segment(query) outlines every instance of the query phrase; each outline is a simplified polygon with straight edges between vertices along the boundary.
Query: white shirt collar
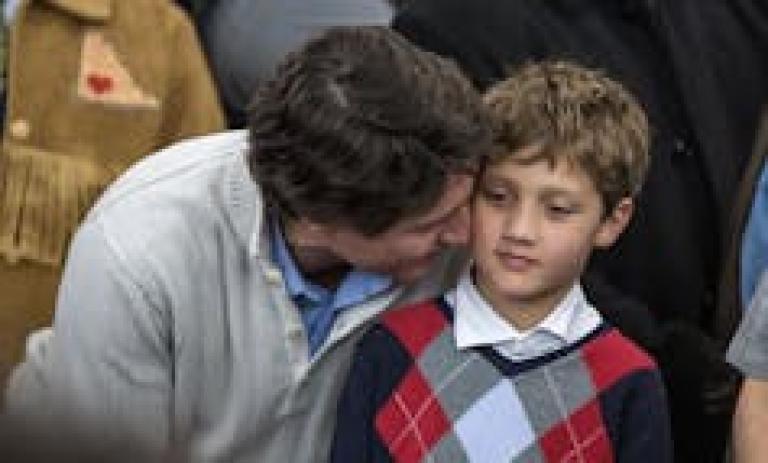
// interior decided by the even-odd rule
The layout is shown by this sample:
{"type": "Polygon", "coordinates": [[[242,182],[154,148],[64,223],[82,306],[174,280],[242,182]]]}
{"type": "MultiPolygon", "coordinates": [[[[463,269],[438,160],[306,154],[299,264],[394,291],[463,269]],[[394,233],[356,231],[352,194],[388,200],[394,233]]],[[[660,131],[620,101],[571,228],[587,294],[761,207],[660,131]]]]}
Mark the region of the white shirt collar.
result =
{"type": "Polygon", "coordinates": [[[458,349],[480,346],[502,347],[499,351],[503,354],[511,349],[516,353],[511,357],[526,358],[542,354],[576,342],[595,329],[602,321],[601,315],[587,302],[580,284],[576,283],[550,314],[533,328],[523,331],[517,329],[498,314],[478,291],[472,280],[469,266],[460,279],[458,285],[446,295],[447,302],[453,306],[455,313],[454,331],[458,349]]]}

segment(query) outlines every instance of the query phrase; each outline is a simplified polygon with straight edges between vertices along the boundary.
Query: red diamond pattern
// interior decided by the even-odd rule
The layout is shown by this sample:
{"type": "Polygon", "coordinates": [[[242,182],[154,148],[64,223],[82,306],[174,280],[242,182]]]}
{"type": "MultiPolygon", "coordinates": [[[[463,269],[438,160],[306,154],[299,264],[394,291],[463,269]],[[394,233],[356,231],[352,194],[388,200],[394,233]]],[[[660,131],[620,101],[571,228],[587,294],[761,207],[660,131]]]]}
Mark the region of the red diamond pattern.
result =
{"type": "Polygon", "coordinates": [[[442,332],[447,323],[442,313],[430,301],[409,306],[387,313],[382,322],[398,339],[402,343],[413,358],[418,358],[435,337],[442,332]],[[417,325],[408,321],[415,319],[420,321],[417,325]]]}
{"type": "Polygon", "coordinates": [[[619,378],[623,377],[633,370],[654,369],[655,365],[653,361],[648,355],[635,345],[627,342],[616,330],[598,338],[584,347],[582,355],[590,370],[597,391],[603,391],[612,386],[619,378]]]}
{"type": "Polygon", "coordinates": [[[395,461],[404,463],[417,462],[422,460],[447,431],[451,429],[450,423],[443,409],[433,395],[431,389],[423,376],[417,368],[412,368],[376,417],[375,426],[382,440],[389,450],[395,461]]]}
{"type": "Polygon", "coordinates": [[[547,462],[558,463],[574,462],[609,463],[613,462],[611,446],[603,422],[598,402],[595,399],[571,415],[568,419],[557,424],[539,439],[539,445],[547,462]]]}

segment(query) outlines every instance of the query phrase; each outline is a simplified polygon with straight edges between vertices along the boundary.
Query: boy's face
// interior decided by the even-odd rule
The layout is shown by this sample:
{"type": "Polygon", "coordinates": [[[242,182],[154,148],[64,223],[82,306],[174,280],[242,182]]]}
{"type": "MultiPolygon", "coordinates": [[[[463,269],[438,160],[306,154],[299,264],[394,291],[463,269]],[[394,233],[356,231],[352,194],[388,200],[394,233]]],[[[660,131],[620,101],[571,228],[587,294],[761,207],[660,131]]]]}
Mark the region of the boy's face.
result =
{"type": "Polygon", "coordinates": [[[561,162],[552,168],[546,160],[524,165],[511,158],[488,166],[477,186],[477,191],[472,203],[471,239],[477,285],[485,297],[499,310],[533,310],[548,311],[561,299],[580,275],[593,248],[609,247],[617,238],[629,220],[632,208],[631,199],[625,198],[611,213],[604,216],[601,198],[589,176],[580,168],[561,162]]]}

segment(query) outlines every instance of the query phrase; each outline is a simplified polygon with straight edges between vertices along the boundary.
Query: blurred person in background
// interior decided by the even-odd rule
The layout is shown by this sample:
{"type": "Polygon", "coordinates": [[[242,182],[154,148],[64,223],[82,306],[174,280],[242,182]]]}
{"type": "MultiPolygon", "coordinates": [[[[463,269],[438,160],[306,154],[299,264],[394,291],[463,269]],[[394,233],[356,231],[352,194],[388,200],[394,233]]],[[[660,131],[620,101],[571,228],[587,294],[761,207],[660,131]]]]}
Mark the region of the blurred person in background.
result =
{"type": "Polygon", "coordinates": [[[758,282],[754,295],[741,323],[730,345],[728,352],[728,359],[745,377],[741,388],[734,415],[732,437],[734,463],[760,463],[765,461],[768,454],[768,441],[765,437],[765,432],[768,425],[768,271],[764,271],[758,282]]]}
{"type": "Polygon", "coordinates": [[[213,1],[199,0],[200,5],[192,10],[198,12],[199,30],[226,113],[231,128],[241,128],[245,126],[246,110],[254,90],[258,85],[273,76],[276,65],[286,53],[331,26],[378,25],[388,25],[392,17],[392,8],[386,0],[326,0],[318,1],[296,0],[241,0],[213,1]]]}
{"type": "Polygon", "coordinates": [[[756,140],[753,156],[743,176],[741,190],[734,209],[734,229],[730,236],[733,240],[733,249],[736,253],[728,256],[734,260],[726,262],[726,269],[738,269],[739,273],[736,279],[735,289],[738,294],[737,307],[732,311],[737,314],[749,304],[756,290],[760,276],[768,267],[768,110],[763,116],[756,140]]]}
{"type": "Polygon", "coordinates": [[[183,12],[167,0],[33,0],[4,2],[3,89],[4,126],[0,162],[0,381],[4,382],[10,368],[22,353],[24,338],[31,329],[50,323],[64,257],[70,236],[101,190],[114,178],[141,157],[176,140],[221,129],[225,123],[194,29],[183,12]]]}
{"type": "Polygon", "coordinates": [[[741,190],[734,209],[733,241],[726,265],[721,297],[729,306],[734,319],[741,319],[742,310],[746,310],[738,330],[731,343],[728,353],[728,361],[744,375],[744,382],[740,391],[733,422],[733,445],[735,461],[739,463],[763,462],[768,452],[768,442],[763,435],[768,424],[768,162],[768,112],[765,112],[756,141],[753,157],[745,173],[741,190]]]}
{"type": "Polygon", "coordinates": [[[738,325],[744,312],[749,306],[756,290],[761,274],[768,269],[768,161],[768,110],[764,112],[756,138],[752,156],[745,169],[734,203],[730,230],[727,235],[730,241],[726,252],[722,277],[720,282],[718,323],[724,326],[734,326],[738,325]]]}
{"type": "Polygon", "coordinates": [[[656,355],[670,393],[676,461],[695,463],[716,462],[722,460],[737,384],[736,373],[725,363],[724,348],[739,318],[727,317],[728,308],[718,305],[718,290],[734,199],[749,156],[762,106],[768,99],[768,4],[762,0],[623,0],[613,1],[563,0],[541,1],[513,0],[416,0],[408,3],[394,19],[393,27],[424,48],[454,58],[481,90],[505,77],[508,69],[529,60],[566,59],[603,70],[632,90],[647,111],[653,135],[652,160],[645,188],[639,198],[635,219],[612,249],[594,256],[587,272],[586,289],[607,319],[656,355]]]}

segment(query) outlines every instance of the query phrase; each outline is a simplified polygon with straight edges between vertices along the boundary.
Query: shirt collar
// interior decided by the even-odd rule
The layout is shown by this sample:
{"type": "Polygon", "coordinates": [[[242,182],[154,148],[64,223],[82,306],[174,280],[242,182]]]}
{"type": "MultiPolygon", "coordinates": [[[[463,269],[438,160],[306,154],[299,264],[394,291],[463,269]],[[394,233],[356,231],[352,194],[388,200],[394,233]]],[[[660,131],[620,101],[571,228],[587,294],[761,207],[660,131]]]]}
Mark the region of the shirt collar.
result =
{"type": "Polygon", "coordinates": [[[326,289],[305,279],[301,273],[286,243],[279,219],[271,216],[268,221],[269,223],[270,238],[272,250],[272,256],[277,267],[281,270],[288,294],[294,300],[299,297],[304,297],[315,303],[322,301],[328,292],[326,289]]]}
{"type": "Polygon", "coordinates": [[[305,298],[312,304],[320,304],[332,297],[331,309],[340,309],[357,304],[392,287],[393,281],[391,277],[383,274],[358,270],[351,270],[344,278],[336,290],[332,291],[305,278],[298,267],[287,245],[279,219],[275,217],[268,218],[273,260],[282,273],[288,294],[292,299],[305,298]]]}
{"type": "Polygon", "coordinates": [[[219,137],[212,138],[209,146],[198,146],[201,150],[206,149],[212,152],[228,152],[233,155],[224,169],[223,178],[220,187],[220,193],[225,204],[225,212],[235,234],[247,250],[249,258],[269,260],[270,254],[269,232],[266,223],[267,208],[260,188],[251,175],[247,160],[249,148],[248,139],[248,134],[246,130],[233,130],[222,133],[219,137]],[[214,144],[214,140],[225,140],[220,144],[214,144]]]}
{"type": "Polygon", "coordinates": [[[457,347],[461,349],[478,346],[495,345],[512,341],[520,341],[537,332],[543,332],[552,335],[566,343],[575,342],[598,326],[601,321],[600,315],[587,301],[580,284],[576,283],[548,316],[533,328],[523,331],[517,329],[499,315],[478,291],[472,280],[469,266],[461,277],[457,286],[447,296],[448,302],[454,307],[455,315],[454,327],[457,347]]]}

